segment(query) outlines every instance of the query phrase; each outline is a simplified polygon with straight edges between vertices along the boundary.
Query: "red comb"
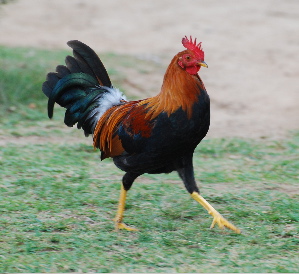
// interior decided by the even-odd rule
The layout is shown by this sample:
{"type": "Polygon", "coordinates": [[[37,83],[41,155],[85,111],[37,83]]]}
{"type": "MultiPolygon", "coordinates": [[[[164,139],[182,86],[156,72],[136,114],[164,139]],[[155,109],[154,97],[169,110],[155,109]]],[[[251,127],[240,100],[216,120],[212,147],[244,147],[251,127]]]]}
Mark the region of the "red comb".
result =
{"type": "Polygon", "coordinates": [[[200,41],[197,45],[196,42],[196,37],[193,42],[191,35],[189,40],[186,35],[182,40],[182,43],[184,47],[192,51],[196,55],[198,59],[204,60],[204,52],[201,47],[201,43],[200,41]]]}

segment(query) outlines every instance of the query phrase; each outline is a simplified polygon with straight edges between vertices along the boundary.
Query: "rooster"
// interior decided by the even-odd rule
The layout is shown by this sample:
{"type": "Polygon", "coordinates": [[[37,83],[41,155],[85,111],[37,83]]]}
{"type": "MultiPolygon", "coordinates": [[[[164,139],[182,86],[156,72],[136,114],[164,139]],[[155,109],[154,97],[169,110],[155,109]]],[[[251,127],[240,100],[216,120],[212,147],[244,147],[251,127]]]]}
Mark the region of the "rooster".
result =
{"type": "Polygon", "coordinates": [[[194,178],[193,163],[193,154],[196,147],[207,134],[210,123],[210,100],[204,85],[198,73],[201,67],[208,67],[204,60],[204,52],[201,46],[196,40],[185,36],[181,41],[185,49],[174,56],[166,71],[160,93],[153,97],[136,101],[128,101],[121,91],[113,87],[105,67],[95,52],[85,44],[77,40],[72,40],[67,43],[73,50],[73,56],[66,56],[66,66],[61,65],[57,66],[56,71],[48,73],[47,78],[43,85],[42,90],[48,98],[48,116],[52,119],[55,102],[66,109],[64,123],[71,128],[76,124],[78,129],[82,128],[86,136],[93,134],[93,146],[101,150],[101,160],[111,157],[117,167],[125,172],[122,180],[120,197],[116,216],[114,220],[116,229],[138,230],[125,224],[123,220],[127,193],[136,178],[145,173],[153,174],[166,173],[177,171],[191,197],[204,207],[213,217],[211,228],[216,224],[221,228],[226,227],[240,234],[239,229],[229,222],[208,203],[200,194],[194,178]]]}

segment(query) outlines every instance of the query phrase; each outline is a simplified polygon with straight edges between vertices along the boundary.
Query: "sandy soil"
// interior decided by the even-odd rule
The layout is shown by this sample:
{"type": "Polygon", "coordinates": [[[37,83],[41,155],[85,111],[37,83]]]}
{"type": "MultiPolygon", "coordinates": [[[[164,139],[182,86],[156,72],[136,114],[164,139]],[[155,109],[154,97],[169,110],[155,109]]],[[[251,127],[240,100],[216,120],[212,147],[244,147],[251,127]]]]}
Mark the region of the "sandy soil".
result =
{"type": "MultiPolygon", "coordinates": [[[[110,51],[142,56],[161,61],[166,68],[172,56],[183,49],[180,40],[185,35],[192,35],[202,41],[209,69],[201,69],[200,74],[205,83],[212,100],[212,124],[208,137],[237,136],[259,138],[278,138],[286,136],[289,130],[299,130],[299,2],[295,0],[262,0],[243,1],[227,0],[223,1],[209,0],[187,0],[183,1],[163,0],[159,1],[117,0],[38,0],[19,0],[0,7],[0,44],[11,46],[31,46],[43,48],[66,48],[66,40],[77,39],[88,44],[98,52],[110,51]]],[[[164,72],[140,76],[128,71],[127,78],[141,87],[140,98],[145,98],[144,92],[148,82],[152,83],[150,90],[159,90],[164,72]]]]}

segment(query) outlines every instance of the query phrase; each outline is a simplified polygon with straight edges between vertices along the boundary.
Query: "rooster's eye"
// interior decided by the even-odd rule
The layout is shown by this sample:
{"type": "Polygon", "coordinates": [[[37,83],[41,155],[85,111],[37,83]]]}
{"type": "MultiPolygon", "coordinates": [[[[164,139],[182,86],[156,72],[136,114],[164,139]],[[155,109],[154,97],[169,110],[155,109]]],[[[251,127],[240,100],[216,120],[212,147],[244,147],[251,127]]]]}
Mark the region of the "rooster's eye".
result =
{"type": "Polygon", "coordinates": [[[192,58],[190,56],[186,56],[186,60],[188,61],[192,58]]]}

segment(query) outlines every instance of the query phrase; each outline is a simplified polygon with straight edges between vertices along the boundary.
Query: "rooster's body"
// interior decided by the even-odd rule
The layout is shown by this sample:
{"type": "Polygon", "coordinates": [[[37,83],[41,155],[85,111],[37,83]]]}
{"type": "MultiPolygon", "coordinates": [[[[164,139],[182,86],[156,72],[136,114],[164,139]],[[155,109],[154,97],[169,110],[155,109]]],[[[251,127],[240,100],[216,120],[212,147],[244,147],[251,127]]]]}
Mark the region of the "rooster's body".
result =
{"type": "Polygon", "coordinates": [[[183,37],[183,44],[187,49],[177,54],[171,62],[165,74],[163,83],[160,93],[154,97],[137,101],[127,101],[126,97],[117,89],[113,87],[104,66],[93,50],[81,42],[77,41],[71,41],[67,44],[73,48],[74,57],[68,56],[66,60],[66,66],[58,66],[55,73],[49,73],[43,87],[43,92],[49,97],[48,108],[49,117],[52,117],[55,102],[66,108],[65,123],[69,126],[76,125],[84,130],[86,136],[92,133],[95,147],[101,149],[101,159],[112,157],[116,166],[126,172],[123,178],[119,207],[115,220],[117,229],[122,228],[135,230],[122,223],[126,194],[137,177],[145,173],[166,173],[177,171],[191,196],[208,210],[214,218],[212,226],[216,223],[221,227],[226,226],[239,233],[239,230],[227,221],[200,195],[194,177],[192,156],[196,147],[208,132],[210,121],[210,100],[203,83],[197,73],[201,66],[207,66],[204,62],[204,54],[199,44],[183,37]]]}

